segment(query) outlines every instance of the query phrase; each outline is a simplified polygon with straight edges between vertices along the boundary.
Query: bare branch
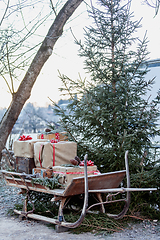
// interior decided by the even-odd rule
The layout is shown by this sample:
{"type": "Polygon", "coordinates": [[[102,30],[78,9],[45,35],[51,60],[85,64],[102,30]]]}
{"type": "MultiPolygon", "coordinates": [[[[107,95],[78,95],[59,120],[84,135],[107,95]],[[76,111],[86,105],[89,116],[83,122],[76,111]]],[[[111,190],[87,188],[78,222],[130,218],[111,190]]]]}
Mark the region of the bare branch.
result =
{"type": "Polygon", "coordinates": [[[12,91],[7,80],[4,76],[4,75],[0,73],[1,77],[5,80],[6,83],[10,93],[12,94],[12,91]]]}
{"type": "Polygon", "coordinates": [[[7,54],[7,60],[9,73],[11,81],[12,90],[12,94],[14,94],[14,86],[13,81],[12,74],[10,66],[9,55],[8,47],[8,43],[6,44],[7,54]]]}
{"type": "Polygon", "coordinates": [[[52,0],[50,0],[50,2],[53,12],[54,10],[55,16],[57,16],[57,14],[53,5],[53,4],[52,0]]]}
{"type": "Polygon", "coordinates": [[[6,14],[9,7],[9,4],[10,0],[8,0],[6,8],[3,16],[0,22],[0,27],[4,19],[6,14]]]}

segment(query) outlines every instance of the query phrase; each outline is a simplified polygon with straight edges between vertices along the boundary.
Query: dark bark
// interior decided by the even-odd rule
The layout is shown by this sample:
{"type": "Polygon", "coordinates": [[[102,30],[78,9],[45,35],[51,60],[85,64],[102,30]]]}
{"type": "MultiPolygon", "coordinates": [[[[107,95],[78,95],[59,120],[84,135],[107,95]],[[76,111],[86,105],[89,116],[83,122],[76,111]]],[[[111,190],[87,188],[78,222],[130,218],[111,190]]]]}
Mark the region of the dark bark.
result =
{"type": "Polygon", "coordinates": [[[17,120],[22,109],[25,103],[29,98],[30,97],[32,88],[43,66],[52,53],[54,45],[63,32],[63,28],[65,24],[70,17],[81,3],[84,0],[68,0],[59,13],[56,17],[47,34],[42,44],[34,58],[31,64],[16,93],[14,93],[11,103],[9,107],[0,124],[0,154],[1,152],[5,146],[8,137],[14,125],[17,120]]]}

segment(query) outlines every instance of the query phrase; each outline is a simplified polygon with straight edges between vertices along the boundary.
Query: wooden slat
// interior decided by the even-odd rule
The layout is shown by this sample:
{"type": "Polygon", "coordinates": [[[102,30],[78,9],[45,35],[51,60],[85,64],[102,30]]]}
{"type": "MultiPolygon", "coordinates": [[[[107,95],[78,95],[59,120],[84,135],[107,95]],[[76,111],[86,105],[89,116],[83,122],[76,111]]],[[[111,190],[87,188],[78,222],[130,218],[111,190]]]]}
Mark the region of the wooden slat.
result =
{"type": "Polygon", "coordinates": [[[0,170],[0,172],[6,175],[10,175],[19,176],[28,176],[26,175],[30,176],[30,174],[23,173],[13,172],[8,171],[4,170],[0,170]]]}
{"type": "MultiPolygon", "coordinates": [[[[39,220],[54,224],[57,224],[58,222],[58,220],[53,218],[46,217],[41,215],[35,214],[27,214],[27,217],[37,220],[39,220]]],[[[23,213],[21,211],[15,210],[14,211],[15,213],[20,215],[23,213]]]]}
{"type": "MultiPolygon", "coordinates": [[[[107,173],[96,175],[92,175],[88,176],[88,186],[89,190],[93,190],[96,189],[100,190],[101,189],[105,189],[110,188],[108,189],[114,188],[118,188],[123,179],[126,174],[126,173],[125,169],[124,171],[120,171],[107,173]]],[[[64,192],[64,196],[71,196],[80,194],[84,193],[84,177],[80,177],[78,178],[74,178],[71,183],[66,189],[64,192]]]]}
{"type": "MultiPolygon", "coordinates": [[[[42,185],[35,183],[34,186],[32,184],[30,180],[26,180],[26,183],[29,189],[30,190],[35,191],[42,192],[55,195],[58,194],[58,196],[63,196],[64,190],[65,189],[57,189],[51,190],[48,188],[42,185]]],[[[13,179],[9,177],[6,177],[7,185],[14,187],[17,187],[23,189],[27,189],[26,185],[25,184],[21,179],[17,179],[15,178],[13,179]]]]}

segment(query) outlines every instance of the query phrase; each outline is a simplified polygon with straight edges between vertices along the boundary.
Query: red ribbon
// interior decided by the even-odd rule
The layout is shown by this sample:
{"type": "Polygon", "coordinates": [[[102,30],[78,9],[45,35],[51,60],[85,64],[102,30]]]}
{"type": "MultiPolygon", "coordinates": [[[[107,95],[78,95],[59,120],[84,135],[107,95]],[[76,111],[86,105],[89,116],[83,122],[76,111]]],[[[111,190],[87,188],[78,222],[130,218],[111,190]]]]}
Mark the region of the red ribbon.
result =
{"type": "Polygon", "coordinates": [[[44,139],[44,134],[41,134],[41,139],[44,139]]]}
{"type": "Polygon", "coordinates": [[[51,139],[50,141],[53,145],[53,166],[55,166],[55,144],[53,143],[56,143],[60,141],[60,137],[59,133],[55,133],[55,135],[56,139],[51,139]]]}
{"type": "MultiPolygon", "coordinates": [[[[84,174],[84,172],[63,172],[57,171],[53,171],[53,173],[60,174],[84,174]]],[[[87,171],[88,175],[90,173],[94,173],[92,174],[96,175],[100,173],[97,169],[96,171],[87,171]]]]}
{"type": "Polygon", "coordinates": [[[53,144],[53,166],[55,166],[55,144],[53,144]]]}
{"type": "Polygon", "coordinates": [[[40,146],[39,154],[39,158],[40,166],[42,167],[41,157],[41,153],[43,145],[40,146]]]}

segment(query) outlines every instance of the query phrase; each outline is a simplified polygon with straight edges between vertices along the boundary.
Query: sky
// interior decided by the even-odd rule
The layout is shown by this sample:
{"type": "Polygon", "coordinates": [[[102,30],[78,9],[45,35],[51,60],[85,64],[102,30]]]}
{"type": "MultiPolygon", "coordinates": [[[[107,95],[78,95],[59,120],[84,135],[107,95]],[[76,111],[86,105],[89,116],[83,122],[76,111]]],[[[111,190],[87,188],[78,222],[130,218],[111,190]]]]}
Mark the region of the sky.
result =
{"type": "MultiPolygon", "coordinates": [[[[60,94],[59,88],[61,84],[58,71],[62,74],[64,74],[73,79],[78,79],[79,73],[83,79],[86,75],[83,67],[83,63],[82,59],[78,55],[78,46],[74,43],[74,39],[71,33],[70,28],[71,27],[74,34],[78,40],[83,39],[83,28],[89,24],[90,24],[90,20],[88,20],[88,16],[86,12],[85,4],[81,4],[75,12],[73,16],[73,20],[66,24],[63,35],[57,42],[54,48],[53,54],[46,63],[40,73],[32,90],[31,97],[27,102],[32,102],[36,106],[40,106],[45,107],[49,104],[53,104],[48,98],[48,97],[57,102],[59,99],[64,98],[60,94]]],[[[156,17],[154,17],[155,10],[148,6],[143,4],[143,1],[139,0],[133,0],[132,3],[131,10],[134,12],[135,20],[138,20],[142,18],[142,27],[136,35],[142,39],[147,29],[147,34],[149,42],[148,45],[148,49],[150,53],[150,59],[155,59],[160,58],[160,11],[156,17]]],[[[0,96],[0,108],[8,107],[11,101],[11,95],[7,92],[7,88],[5,83],[1,81],[0,96]]]]}

